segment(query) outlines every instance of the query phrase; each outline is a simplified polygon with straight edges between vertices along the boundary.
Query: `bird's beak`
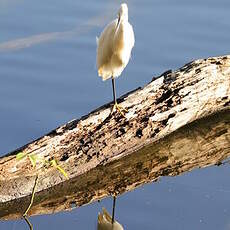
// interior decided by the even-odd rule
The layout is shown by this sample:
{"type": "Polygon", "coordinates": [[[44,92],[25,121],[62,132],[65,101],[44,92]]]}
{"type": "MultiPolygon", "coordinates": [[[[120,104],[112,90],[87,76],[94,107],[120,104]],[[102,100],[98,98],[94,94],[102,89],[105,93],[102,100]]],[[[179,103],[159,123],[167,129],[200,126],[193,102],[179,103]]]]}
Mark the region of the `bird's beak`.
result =
{"type": "Polygon", "coordinates": [[[118,21],[116,26],[116,30],[119,26],[120,22],[120,13],[118,16],[118,21]]]}

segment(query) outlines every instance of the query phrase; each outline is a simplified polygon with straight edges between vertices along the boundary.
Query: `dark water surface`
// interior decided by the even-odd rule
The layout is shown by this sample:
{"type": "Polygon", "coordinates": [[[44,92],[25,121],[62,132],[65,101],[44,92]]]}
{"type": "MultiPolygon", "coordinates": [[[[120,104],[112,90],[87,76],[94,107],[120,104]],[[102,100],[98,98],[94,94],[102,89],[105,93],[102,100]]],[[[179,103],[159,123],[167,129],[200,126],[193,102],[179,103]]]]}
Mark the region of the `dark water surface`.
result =
{"type": "MultiPolygon", "coordinates": [[[[89,112],[112,99],[111,81],[103,82],[97,77],[95,56],[96,44],[95,40],[106,23],[116,16],[120,1],[105,0],[89,1],[68,0],[62,1],[0,0],[0,156],[44,134],[58,126],[74,118],[79,117],[89,112]]],[[[230,49],[230,0],[195,0],[191,1],[183,0],[141,0],[128,0],[129,15],[135,31],[136,42],[132,57],[129,64],[117,82],[117,91],[119,95],[129,91],[150,81],[153,77],[168,69],[174,69],[179,67],[193,59],[228,54],[230,49]]],[[[160,182],[147,185],[121,196],[118,200],[116,217],[125,228],[133,230],[144,229],[170,230],[175,229],[214,229],[230,229],[230,169],[227,165],[222,167],[213,167],[203,170],[198,170],[173,178],[163,178],[160,182]]],[[[111,211],[112,199],[106,199],[99,203],[95,203],[67,213],[61,213],[54,215],[31,217],[35,229],[96,229],[97,214],[103,205],[111,211]]],[[[24,222],[20,220],[13,222],[0,222],[0,229],[28,229],[24,222]]]]}

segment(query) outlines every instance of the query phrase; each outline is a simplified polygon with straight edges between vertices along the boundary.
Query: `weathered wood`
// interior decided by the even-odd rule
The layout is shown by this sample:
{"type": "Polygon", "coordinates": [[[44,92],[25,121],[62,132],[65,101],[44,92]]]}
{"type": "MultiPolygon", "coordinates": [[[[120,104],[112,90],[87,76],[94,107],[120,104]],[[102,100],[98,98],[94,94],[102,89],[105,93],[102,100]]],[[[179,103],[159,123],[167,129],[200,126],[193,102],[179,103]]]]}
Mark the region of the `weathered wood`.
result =
{"type": "Polygon", "coordinates": [[[29,215],[51,213],[69,209],[74,202],[77,207],[113,194],[120,194],[130,190],[142,184],[157,180],[161,176],[167,175],[172,176],[188,171],[196,167],[203,167],[219,163],[230,156],[230,56],[219,57],[197,60],[188,64],[174,72],[168,71],[155,79],[144,87],[131,92],[119,99],[122,106],[128,109],[128,113],[123,117],[118,114],[110,115],[111,104],[105,105],[81,119],[72,121],[58,128],[41,138],[5,156],[0,159],[0,218],[7,219],[20,217],[28,205],[36,174],[40,175],[34,203],[29,215]],[[55,168],[44,168],[44,164],[38,161],[36,168],[32,168],[31,164],[27,158],[17,161],[15,155],[20,151],[36,154],[42,158],[47,159],[55,157],[69,175],[70,180],[66,180],[55,168]]]}

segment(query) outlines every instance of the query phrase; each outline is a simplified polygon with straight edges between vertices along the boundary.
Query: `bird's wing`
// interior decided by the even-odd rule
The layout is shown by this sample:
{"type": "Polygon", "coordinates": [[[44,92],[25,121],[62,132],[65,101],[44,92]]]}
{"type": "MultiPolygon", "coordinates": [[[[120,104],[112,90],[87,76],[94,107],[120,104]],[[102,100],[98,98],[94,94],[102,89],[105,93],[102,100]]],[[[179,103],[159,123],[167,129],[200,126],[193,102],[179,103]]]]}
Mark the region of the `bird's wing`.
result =
{"type": "Polygon", "coordinates": [[[133,28],[131,24],[129,22],[128,26],[129,24],[130,36],[130,40],[131,48],[133,48],[134,47],[135,39],[133,28]]]}
{"type": "Polygon", "coordinates": [[[129,59],[131,59],[132,53],[132,48],[134,47],[135,41],[135,37],[132,25],[129,23],[128,22],[129,37],[129,41],[130,51],[130,55],[129,59]]]}
{"type": "Polygon", "coordinates": [[[97,46],[98,44],[97,51],[97,65],[98,69],[102,66],[108,63],[108,59],[109,61],[112,55],[112,51],[113,39],[115,31],[117,20],[118,19],[114,20],[105,27],[98,40],[97,46]]]}

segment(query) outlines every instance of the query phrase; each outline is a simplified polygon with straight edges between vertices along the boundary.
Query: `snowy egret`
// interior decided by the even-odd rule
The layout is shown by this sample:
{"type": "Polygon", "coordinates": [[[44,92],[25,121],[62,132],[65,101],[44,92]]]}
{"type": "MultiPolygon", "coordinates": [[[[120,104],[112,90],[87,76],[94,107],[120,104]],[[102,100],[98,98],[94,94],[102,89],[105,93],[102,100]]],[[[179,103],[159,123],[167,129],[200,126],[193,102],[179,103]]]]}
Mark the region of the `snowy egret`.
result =
{"type": "Polygon", "coordinates": [[[112,224],[112,218],[108,212],[105,208],[102,208],[102,213],[99,213],[98,218],[98,222],[97,229],[100,230],[124,230],[121,224],[120,224],[115,220],[112,224]]]}
{"type": "Polygon", "coordinates": [[[112,112],[117,109],[123,116],[122,110],[127,111],[121,107],[117,104],[116,95],[115,82],[115,78],[121,75],[122,72],[128,63],[130,58],[132,49],[134,45],[135,41],[133,29],[131,25],[128,21],[128,9],[127,4],[123,3],[120,7],[118,14],[118,18],[109,23],[105,28],[97,40],[97,63],[98,75],[104,80],[102,81],[112,78],[112,83],[114,104],[112,112]]]}

